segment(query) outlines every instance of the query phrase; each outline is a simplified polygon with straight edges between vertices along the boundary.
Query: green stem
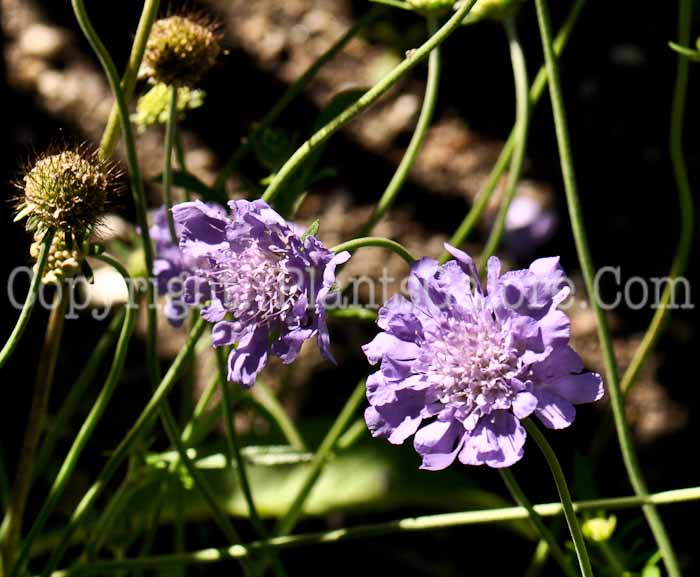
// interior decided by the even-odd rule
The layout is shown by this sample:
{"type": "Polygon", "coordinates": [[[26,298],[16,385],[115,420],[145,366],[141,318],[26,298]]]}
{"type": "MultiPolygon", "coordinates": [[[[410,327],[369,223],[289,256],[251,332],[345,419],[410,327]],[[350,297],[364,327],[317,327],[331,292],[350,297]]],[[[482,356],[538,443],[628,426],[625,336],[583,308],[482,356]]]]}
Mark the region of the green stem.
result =
{"type": "Polygon", "coordinates": [[[550,554],[549,546],[545,540],[541,539],[540,540],[537,545],[524,575],[524,577],[537,577],[542,574],[543,569],[549,558],[549,552],[550,554]]]}
{"type": "MultiPolygon", "coordinates": [[[[235,463],[235,467],[243,495],[247,505],[250,521],[259,538],[263,540],[267,539],[267,532],[257,511],[247,472],[247,467],[241,453],[239,438],[233,420],[232,413],[234,406],[226,376],[226,360],[224,348],[218,348],[217,356],[223,402],[221,404],[228,448],[228,458],[231,463],[235,463]]],[[[264,549],[263,556],[271,560],[275,573],[280,577],[285,577],[286,573],[275,551],[271,549],[264,549]]]]}
{"type": "Polygon", "coordinates": [[[392,240],[381,237],[366,237],[349,240],[330,249],[336,254],[343,251],[353,252],[361,248],[368,247],[378,247],[387,249],[395,253],[403,259],[410,267],[416,260],[410,252],[397,242],[392,240]]]}
{"type": "Polygon", "coordinates": [[[508,212],[517,192],[519,182],[523,167],[527,145],[530,111],[528,91],[529,84],[525,57],[518,37],[515,19],[509,18],[504,23],[509,45],[514,80],[516,103],[515,142],[506,189],[490,235],[479,261],[479,269],[483,274],[489,257],[496,252],[504,233],[508,212]]]}
{"type": "Polygon", "coordinates": [[[96,377],[102,361],[117,339],[123,328],[127,309],[122,309],[115,315],[106,331],[101,337],[79,376],[70,388],[68,395],[54,418],[52,418],[44,440],[41,445],[36,461],[34,480],[45,470],[54,454],[55,448],[59,438],[65,434],[68,428],[68,422],[75,412],[80,404],[84,401],[87,390],[96,377]]]}
{"type": "MultiPolygon", "coordinates": [[[[145,0],[133,44],[128,64],[121,81],[121,89],[127,103],[133,96],[138,77],[138,72],[142,62],[148,38],[159,9],[160,0],[145,0]]],[[[100,151],[103,157],[110,157],[115,150],[119,135],[119,125],[120,117],[119,106],[116,102],[112,108],[100,145],[100,151]]]]}
{"type": "MultiPolygon", "coordinates": [[[[666,285],[652,320],[621,381],[621,388],[624,393],[631,387],[656,343],[671,311],[669,304],[673,295],[674,281],[680,278],[685,272],[692,246],[695,209],[683,149],[683,133],[688,81],[688,59],[677,53],[677,69],[672,108],[669,147],[679,196],[680,236],[675,256],[669,276],[670,281],[666,285]]],[[[685,47],[690,41],[690,30],[692,22],[692,0],[680,0],[678,20],[678,39],[685,47]]]]}
{"type": "MultiPolygon", "coordinates": [[[[84,0],[71,0],[76,18],[86,38],[100,61],[114,95],[119,115],[121,130],[125,145],[130,183],[142,240],[148,280],[152,278],[154,260],[147,219],[147,206],[141,170],[139,165],[126,97],[122,89],[116,68],[106,48],[100,39],[90,21],[84,6],[84,0]]],[[[152,382],[157,382],[158,364],[156,345],[157,335],[157,316],[155,288],[153,282],[147,282],[148,318],[147,341],[147,352],[149,372],[152,382]]]]}
{"type": "Polygon", "coordinates": [[[321,68],[339,53],[347,44],[353,38],[363,29],[380,16],[385,10],[381,7],[374,7],[361,18],[325,52],[288,88],[273,107],[257,125],[230,158],[216,179],[215,188],[219,189],[223,188],[227,178],[236,170],[253,148],[254,144],[264,131],[274,123],[288,107],[303,91],[310,81],[314,78],[321,68]]]}
{"type": "Polygon", "coordinates": [[[593,577],[592,568],[581,529],[578,521],[565,477],[555,453],[544,436],[532,421],[527,420],[524,423],[529,435],[534,439],[542,452],[551,470],[561,501],[564,515],[568,525],[583,577],[593,577]]]}
{"type": "MultiPolygon", "coordinates": [[[[449,241],[449,244],[459,248],[463,245],[486,210],[503,174],[507,168],[514,150],[517,126],[514,126],[493,168],[488,180],[473,206],[449,241]]],[[[574,26],[586,0],[576,0],[571,9],[555,40],[554,49],[558,58],[568,43],[574,26]]],[[[548,80],[545,67],[542,65],[530,89],[529,96],[529,112],[530,115],[539,102],[547,85],[548,80]]],[[[439,257],[442,264],[453,257],[446,251],[439,257]]]]}
{"type": "MultiPolygon", "coordinates": [[[[391,534],[428,531],[462,526],[509,522],[528,519],[530,514],[523,506],[451,513],[418,517],[316,533],[310,533],[270,538],[264,543],[258,542],[221,549],[212,548],[178,555],[165,555],[157,557],[98,562],[88,565],[77,566],[61,573],[61,577],[74,577],[78,575],[101,574],[125,569],[146,568],[162,568],[166,566],[188,564],[211,564],[247,556],[265,546],[281,549],[341,542],[362,538],[381,537],[391,534]]],[[[574,503],[574,510],[579,511],[603,509],[610,510],[634,508],[651,503],[661,505],[700,500],[700,487],[662,492],[642,497],[635,496],[600,499],[574,503]]],[[[561,515],[565,511],[561,502],[534,505],[535,512],[542,517],[552,517],[561,515]]]]}
{"type": "MultiPolygon", "coordinates": [[[[411,140],[401,161],[395,173],[368,220],[361,229],[357,236],[367,236],[394,203],[407,178],[428,133],[435,112],[441,71],[441,59],[440,48],[436,47],[430,54],[429,59],[427,83],[421,112],[411,140]]],[[[429,37],[436,33],[437,25],[435,17],[427,17],[429,37]]]]}
{"type": "MultiPolygon", "coordinates": [[[[174,418],[165,398],[160,405],[161,419],[168,438],[177,451],[180,463],[182,463],[193,481],[194,486],[200,493],[213,515],[215,522],[229,543],[237,544],[241,542],[240,536],[226,514],[221,508],[209,484],[200,471],[194,464],[188,454],[185,446],[182,441],[174,418]]],[[[247,561],[241,563],[244,574],[250,577],[257,574],[251,563],[247,561]]]]}
{"type": "Polygon", "coordinates": [[[202,335],[207,323],[200,317],[193,327],[186,343],[180,351],[161,382],[134,424],[112,454],[98,476],[97,480],[83,497],[73,513],[70,520],[64,529],[61,540],[55,549],[43,573],[45,577],[49,575],[56,569],[62,558],[73,534],[92,508],[109,481],[117,471],[137,441],[149,431],[157,415],[161,404],[175,384],[177,379],[196,343],[202,335]]]}
{"type": "MultiPolygon", "coordinates": [[[[558,66],[552,47],[551,26],[546,0],[536,0],[537,15],[545,58],[562,173],[574,239],[587,291],[591,298],[591,304],[594,311],[608,382],[608,389],[619,442],[626,470],[632,486],[637,495],[643,496],[648,493],[635,450],[631,432],[625,416],[624,397],[620,384],[617,364],[614,354],[613,344],[605,314],[601,307],[595,289],[594,267],[591,257],[581,210],[570,144],[566,113],[562,95],[558,66]]],[[[643,511],[663,557],[670,577],[680,577],[681,573],[676,556],[662,520],[653,505],[643,506],[643,511]]]]}
{"type": "Polygon", "coordinates": [[[606,541],[600,541],[595,543],[595,545],[603,556],[610,571],[615,577],[624,577],[629,575],[624,566],[620,561],[611,544],[606,541]]]}
{"type": "Polygon", "coordinates": [[[40,287],[43,274],[47,264],[51,245],[54,235],[54,231],[48,231],[43,238],[39,256],[37,260],[37,267],[33,274],[31,284],[20,315],[10,336],[0,352],[0,368],[2,368],[17,347],[31,317],[40,287]]]}
{"type": "Polygon", "coordinates": [[[534,509],[532,505],[509,468],[502,468],[499,472],[508,490],[516,503],[527,510],[530,516],[530,521],[548,547],[548,549],[564,573],[568,577],[578,577],[577,573],[572,566],[568,558],[557,542],[555,537],[534,509]]]}
{"type": "Polygon", "coordinates": [[[342,434],[347,428],[351,420],[365,397],[365,381],[361,380],[358,384],[320,445],[313,458],[303,484],[287,512],[278,522],[275,529],[275,535],[284,535],[290,533],[294,528],[303,512],[304,504],[315,485],[342,434]]]}
{"type": "Polygon", "coordinates": [[[267,203],[272,203],[284,184],[316,149],[324,143],[336,132],[373,104],[401,78],[423,60],[453,32],[460,26],[463,20],[477,0],[467,0],[437,32],[421,46],[407,55],[405,59],[384,78],[372,88],[365,93],[356,103],[349,107],[309,138],[288,160],[277,173],[262,197],[267,203]]]}
{"type": "Polygon", "coordinates": [[[38,366],[31,406],[14,481],[11,500],[2,524],[2,538],[4,567],[8,568],[13,565],[17,548],[21,537],[23,520],[27,500],[33,476],[35,456],[42,433],[44,429],[49,400],[63,332],[66,305],[69,299],[69,292],[65,284],[60,284],[56,289],[38,366]]]}
{"type": "MultiPolygon", "coordinates": [[[[55,508],[63,493],[76,467],[81,454],[91,437],[98,423],[102,417],[120,381],[125,363],[129,343],[135,324],[137,313],[135,309],[127,305],[126,314],[117,345],[111,368],[100,393],[79,431],[51,487],[49,494],[24,541],[13,574],[17,571],[29,556],[33,542],[40,534],[49,516],[55,508]]],[[[117,269],[128,286],[130,277],[125,268],[118,261],[105,254],[94,257],[117,269]]]]}
{"type": "Polygon", "coordinates": [[[284,408],[275,396],[269,389],[265,383],[258,379],[255,385],[251,390],[251,396],[269,416],[279,428],[290,446],[299,451],[303,452],[307,450],[306,445],[299,431],[292,421],[284,408]]]}
{"type": "Polygon", "coordinates": [[[204,432],[198,428],[198,424],[209,410],[209,405],[215,393],[219,386],[220,376],[218,372],[211,380],[204,392],[198,401],[196,405],[191,418],[183,430],[182,441],[188,447],[195,446],[209,431],[204,432]]]}
{"type": "Polygon", "coordinates": [[[171,209],[173,205],[172,196],[172,182],[173,178],[172,169],[172,156],[176,129],[177,113],[178,90],[177,86],[171,86],[169,96],[168,118],[167,118],[164,149],[164,167],[162,179],[163,183],[163,192],[169,232],[173,243],[177,244],[178,242],[174,221],[171,209]]]}

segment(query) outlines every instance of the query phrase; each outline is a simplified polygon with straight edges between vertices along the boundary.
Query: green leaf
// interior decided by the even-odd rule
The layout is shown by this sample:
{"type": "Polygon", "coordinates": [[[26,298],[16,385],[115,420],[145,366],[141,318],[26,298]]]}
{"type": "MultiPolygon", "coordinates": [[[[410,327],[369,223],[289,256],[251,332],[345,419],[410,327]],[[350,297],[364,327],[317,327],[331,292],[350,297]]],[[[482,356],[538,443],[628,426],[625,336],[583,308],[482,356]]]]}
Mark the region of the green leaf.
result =
{"type": "Polygon", "coordinates": [[[306,230],[301,237],[303,242],[308,236],[316,236],[319,230],[320,224],[320,219],[316,219],[306,230]]]}
{"type": "MultiPolygon", "coordinates": [[[[172,179],[172,184],[176,187],[189,190],[201,196],[204,201],[209,202],[215,202],[219,204],[224,205],[228,202],[228,198],[224,192],[216,189],[209,186],[187,171],[177,170],[173,170],[172,179]]],[[[154,182],[162,182],[162,173],[153,179],[154,182]]]]}
{"type": "MultiPolygon", "coordinates": [[[[306,516],[321,517],[333,512],[345,512],[349,514],[382,513],[413,508],[443,511],[451,511],[509,506],[509,502],[497,495],[479,488],[475,481],[471,481],[458,471],[444,471],[438,475],[418,469],[418,459],[415,452],[382,445],[371,439],[335,456],[326,466],[304,509],[306,516]]],[[[258,510],[262,517],[277,518],[285,514],[305,480],[309,468],[308,455],[292,449],[256,447],[243,450],[249,463],[247,469],[258,510]],[[296,459],[305,459],[301,462],[288,462],[296,459]]],[[[230,515],[247,516],[247,506],[239,486],[236,471],[227,467],[225,456],[217,451],[197,458],[195,462],[215,494],[219,505],[230,515]]],[[[151,482],[135,495],[126,506],[125,512],[137,518],[146,513],[159,488],[159,484],[151,482]]],[[[208,519],[209,509],[196,489],[185,494],[184,513],[189,520],[208,519]]],[[[536,535],[525,521],[507,524],[523,538],[534,539],[536,535]]],[[[175,494],[166,496],[162,522],[173,521],[175,494]]],[[[153,478],[161,479],[169,472],[164,468],[153,470],[153,478]]],[[[170,452],[159,456],[171,460],[175,456],[170,452]]]]}

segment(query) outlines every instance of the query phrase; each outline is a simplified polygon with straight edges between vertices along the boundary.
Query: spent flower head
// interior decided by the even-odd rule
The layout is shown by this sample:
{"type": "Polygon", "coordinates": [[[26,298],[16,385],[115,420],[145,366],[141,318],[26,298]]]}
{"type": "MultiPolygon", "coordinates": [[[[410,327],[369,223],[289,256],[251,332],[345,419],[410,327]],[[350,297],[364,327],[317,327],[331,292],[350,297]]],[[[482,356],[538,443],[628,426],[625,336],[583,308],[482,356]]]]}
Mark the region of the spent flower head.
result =
{"type": "Polygon", "coordinates": [[[119,173],[116,165],[101,158],[99,154],[84,146],[42,155],[33,165],[29,166],[24,176],[16,185],[20,192],[17,201],[16,221],[26,219],[26,229],[34,232],[34,245],[31,252],[33,256],[38,255],[38,245],[48,230],[53,230],[55,234],[52,242],[48,268],[44,280],[49,282],[76,274],[83,257],[83,244],[99,223],[112,196],[117,192],[119,173]]]}
{"type": "Polygon", "coordinates": [[[488,261],[488,292],[480,283],[472,259],[460,250],[446,246],[456,259],[440,267],[433,259],[421,259],[411,269],[408,286],[410,300],[398,295],[389,300],[379,312],[378,326],[384,331],[362,348],[372,364],[381,363],[380,369],[367,379],[367,395],[370,405],[364,415],[372,435],[399,445],[414,434],[414,447],[421,456],[423,469],[436,470],[447,467],[457,458],[464,464],[509,467],[522,458],[526,432],[520,421],[533,414],[549,428],[560,429],[569,426],[575,418],[575,404],[594,402],[604,394],[601,375],[584,371],[582,361],[569,345],[570,321],[557,306],[570,294],[558,258],[536,259],[528,269],[500,274],[500,261],[494,257],[488,261]]]}
{"type": "Polygon", "coordinates": [[[236,345],[228,358],[228,379],[250,387],[272,354],[288,364],[297,358],[303,342],[316,336],[322,355],[332,361],[326,318],[326,305],[335,280],[335,267],[348,260],[349,253],[332,254],[314,235],[303,235],[299,228],[285,220],[262,200],[253,201],[229,201],[230,216],[199,201],[182,203],[173,207],[173,217],[181,229],[180,248],[192,271],[184,286],[184,300],[190,305],[205,304],[201,315],[213,324],[212,337],[214,346],[236,345]]]}
{"type": "Polygon", "coordinates": [[[213,67],[221,52],[220,37],[213,23],[200,15],[189,16],[181,15],[173,15],[156,21],[149,36],[144,57],[145,74],[153,80],[167,85],[182,86],[194,86],[209,69],[213,67]]]}

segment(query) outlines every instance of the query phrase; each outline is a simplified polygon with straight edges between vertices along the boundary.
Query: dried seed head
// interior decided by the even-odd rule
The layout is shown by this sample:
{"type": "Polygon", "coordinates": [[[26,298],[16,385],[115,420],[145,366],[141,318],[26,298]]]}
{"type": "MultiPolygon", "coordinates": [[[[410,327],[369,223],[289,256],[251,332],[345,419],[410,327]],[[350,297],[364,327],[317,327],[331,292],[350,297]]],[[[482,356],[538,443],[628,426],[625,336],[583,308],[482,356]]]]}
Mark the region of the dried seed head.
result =
{"type": "Polygon", "coordinates": [[[417,12],[428,14],[433,14],[446,12],[455,5],[455,0],[407,0],[408,4],[417,12]]]}
{"type": "Polygon", "coordinates": [[[23,194],[18,199],[16,220],[27,219],[27,229],[36,231],[41,234],[50,229],[69,238],[83,239],[93,229],[103,215],[110,193],[115,192],[118,172],[114,165],[101,159],[96,152],[92,152],[85,147],[80,147],[42,156],[27,172],[24,177],[17,185],[23,194]]]}
{"type": "Polygon", "coordinates": [[[155,22],[148,41],[144,58],[146,74],[154,80],[168,85],[183,86],[195,86],[200,79],[215,63],[221,52],[220,39],[214,25],[201,19],[194,19],[190,17],[176,15],[161,19],[155,22]]]}

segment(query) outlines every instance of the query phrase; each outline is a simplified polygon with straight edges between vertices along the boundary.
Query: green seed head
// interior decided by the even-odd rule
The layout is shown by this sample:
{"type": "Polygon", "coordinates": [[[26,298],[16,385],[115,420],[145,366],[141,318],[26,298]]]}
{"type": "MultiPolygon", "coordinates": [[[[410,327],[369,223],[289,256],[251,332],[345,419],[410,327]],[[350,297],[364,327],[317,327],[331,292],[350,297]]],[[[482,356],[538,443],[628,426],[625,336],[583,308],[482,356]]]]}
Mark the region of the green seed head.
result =
{"type": "Polygon", "coordinates": [[[27,219],[27,229],[37,231],[41,234],[50,229],[71,237],[82,238],[90,232],[99,221],[104,212],[110,193],[114,191],[118,173],[114,166],[103,160],[96,154],[83,147],[43,156],[29,169],[24,177],[17,185],[23,194],[19,197],[16,220],[27,219]]]}
{"type": "Polygon", "coordinates": [[[155,81],[168,85],[183,86],[195,86],[202,76],[214,65],[221,52],[219,36],[211,24],[201,23],[184,16],[171,16],[155,22],[147,44],[144,59],[146,74],[155,81]]]}
{"type": "Polygon", "coordinates": [[[454,6],[456,0],[407,0],[408,4],[417,12],[428,14],[437,14],[446,12],[454,6]]]}

